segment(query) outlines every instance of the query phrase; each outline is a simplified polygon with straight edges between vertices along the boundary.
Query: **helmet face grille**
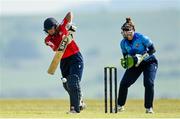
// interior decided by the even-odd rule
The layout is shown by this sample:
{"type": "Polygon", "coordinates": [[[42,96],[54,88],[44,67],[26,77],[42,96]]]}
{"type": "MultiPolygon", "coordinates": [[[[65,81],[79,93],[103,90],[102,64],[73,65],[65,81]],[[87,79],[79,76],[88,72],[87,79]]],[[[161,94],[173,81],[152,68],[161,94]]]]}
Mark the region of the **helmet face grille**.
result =
{"type": "Polygon", "coordinates": [[[47,18],[44,22],[44,31],[48,32],[46,31],[50,29],[54,26],[57,26],[58,22],[53,18],[47,18]]]}

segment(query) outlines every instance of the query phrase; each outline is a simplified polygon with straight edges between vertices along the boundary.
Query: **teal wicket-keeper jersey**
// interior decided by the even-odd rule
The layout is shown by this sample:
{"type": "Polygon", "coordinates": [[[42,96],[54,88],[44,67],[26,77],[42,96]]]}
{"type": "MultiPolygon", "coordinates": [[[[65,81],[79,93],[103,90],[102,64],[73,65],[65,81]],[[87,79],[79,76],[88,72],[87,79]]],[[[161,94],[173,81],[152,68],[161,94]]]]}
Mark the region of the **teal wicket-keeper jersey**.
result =
{"type": "MultiPolygon", "coordinates": [[[[134,33],[133,39],[130,41],[129,40],[124,38],[121,42],[120,45],[122,52],[124,55],[129,55],[134,56],[135,54],[139,54],[143,55],[145,53],[150,49],[147,48],[151,46],[152,45],[153,45],[152,41],[146,36],[142,34],[138,33],[134,33]]],[[[148,59],[154,55],[152,55],[147,58],[148,59]]]]}

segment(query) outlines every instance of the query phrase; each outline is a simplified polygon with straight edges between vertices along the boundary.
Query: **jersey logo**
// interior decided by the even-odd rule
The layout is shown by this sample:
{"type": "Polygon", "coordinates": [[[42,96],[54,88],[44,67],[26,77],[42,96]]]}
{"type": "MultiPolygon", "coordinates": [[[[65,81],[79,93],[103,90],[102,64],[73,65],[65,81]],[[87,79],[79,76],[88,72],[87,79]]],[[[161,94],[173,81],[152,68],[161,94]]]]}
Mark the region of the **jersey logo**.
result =
{"type": "Polygon", "coordinates": [[[49,41],[45,43],[48,44],[46,45],[53,46],[54,48],[54,44],[51,42],[49,41]]]}
{"type": "Polygon", "coordinates": [[[59,35],[62,35],[62,32],[60,30],[59,35]]]}
{"type": "Polygon", "coordinates": [[[137,48],[141,45],[138,43],[134,46],[137,48]]]}

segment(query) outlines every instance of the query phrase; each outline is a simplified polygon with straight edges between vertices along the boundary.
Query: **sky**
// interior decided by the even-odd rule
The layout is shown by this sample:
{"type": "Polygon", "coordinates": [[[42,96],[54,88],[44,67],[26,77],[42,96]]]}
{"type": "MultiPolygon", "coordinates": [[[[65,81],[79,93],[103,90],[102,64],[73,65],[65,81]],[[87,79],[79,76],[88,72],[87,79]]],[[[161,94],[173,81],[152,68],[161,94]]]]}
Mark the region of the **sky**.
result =
{"type": "Polygon", "coordinates": [[[87,9],[88,6],[92,11],[91,7],[92,8],[94,9],[94,6],[102,6],[107,8],[113,6],[113,8],[118,9],[123,9],[127,10],[135,8],[136,10],[145,8],[148,9],[148,8],[152,10],[152,8],[155,9],[162,8],[166,8],[171,7],[169,8],[175,7],[180,9],[180,0],[148,0],[150,1],[144,0],[0,0],[1,15],[26,15],[45,14],[49,14],[65,10],[73,8],[84,8],[81,6],[85,6],[84,9],[87,9]],[[127,7],[128,5],[128,9],[127,7]]]}
{"type": "Polygon", "coordinates": [[[90,2],[107,2],[111,0],[0,0],[1,4],[0,2],[1,6],[2,14],[9,14],[7,15],[16,14],[26,14],[47,13],[51,13],[56,11],[60,11],[69,7],[69,8],[78,6],[82,4],[86,4],[90,2]]]}

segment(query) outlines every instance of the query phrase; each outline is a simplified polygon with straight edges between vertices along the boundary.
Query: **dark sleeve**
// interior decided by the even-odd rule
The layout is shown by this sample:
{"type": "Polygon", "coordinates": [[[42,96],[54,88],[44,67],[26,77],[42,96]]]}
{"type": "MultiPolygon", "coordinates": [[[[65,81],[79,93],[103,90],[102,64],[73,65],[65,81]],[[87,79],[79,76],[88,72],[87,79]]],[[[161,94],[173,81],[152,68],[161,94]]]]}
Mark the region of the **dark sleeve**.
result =
{"type": "Polygon", "coordinates": [[[123,57],[125,58],[128,54],[127,53],[123,53],[123,57]]]}
{"type": "Polygon", "coordinates": [[[156,51],[153,44],[149,46],[148,49],[147,53],[150,55],[151,55],[156,52],[156,51]]]}

